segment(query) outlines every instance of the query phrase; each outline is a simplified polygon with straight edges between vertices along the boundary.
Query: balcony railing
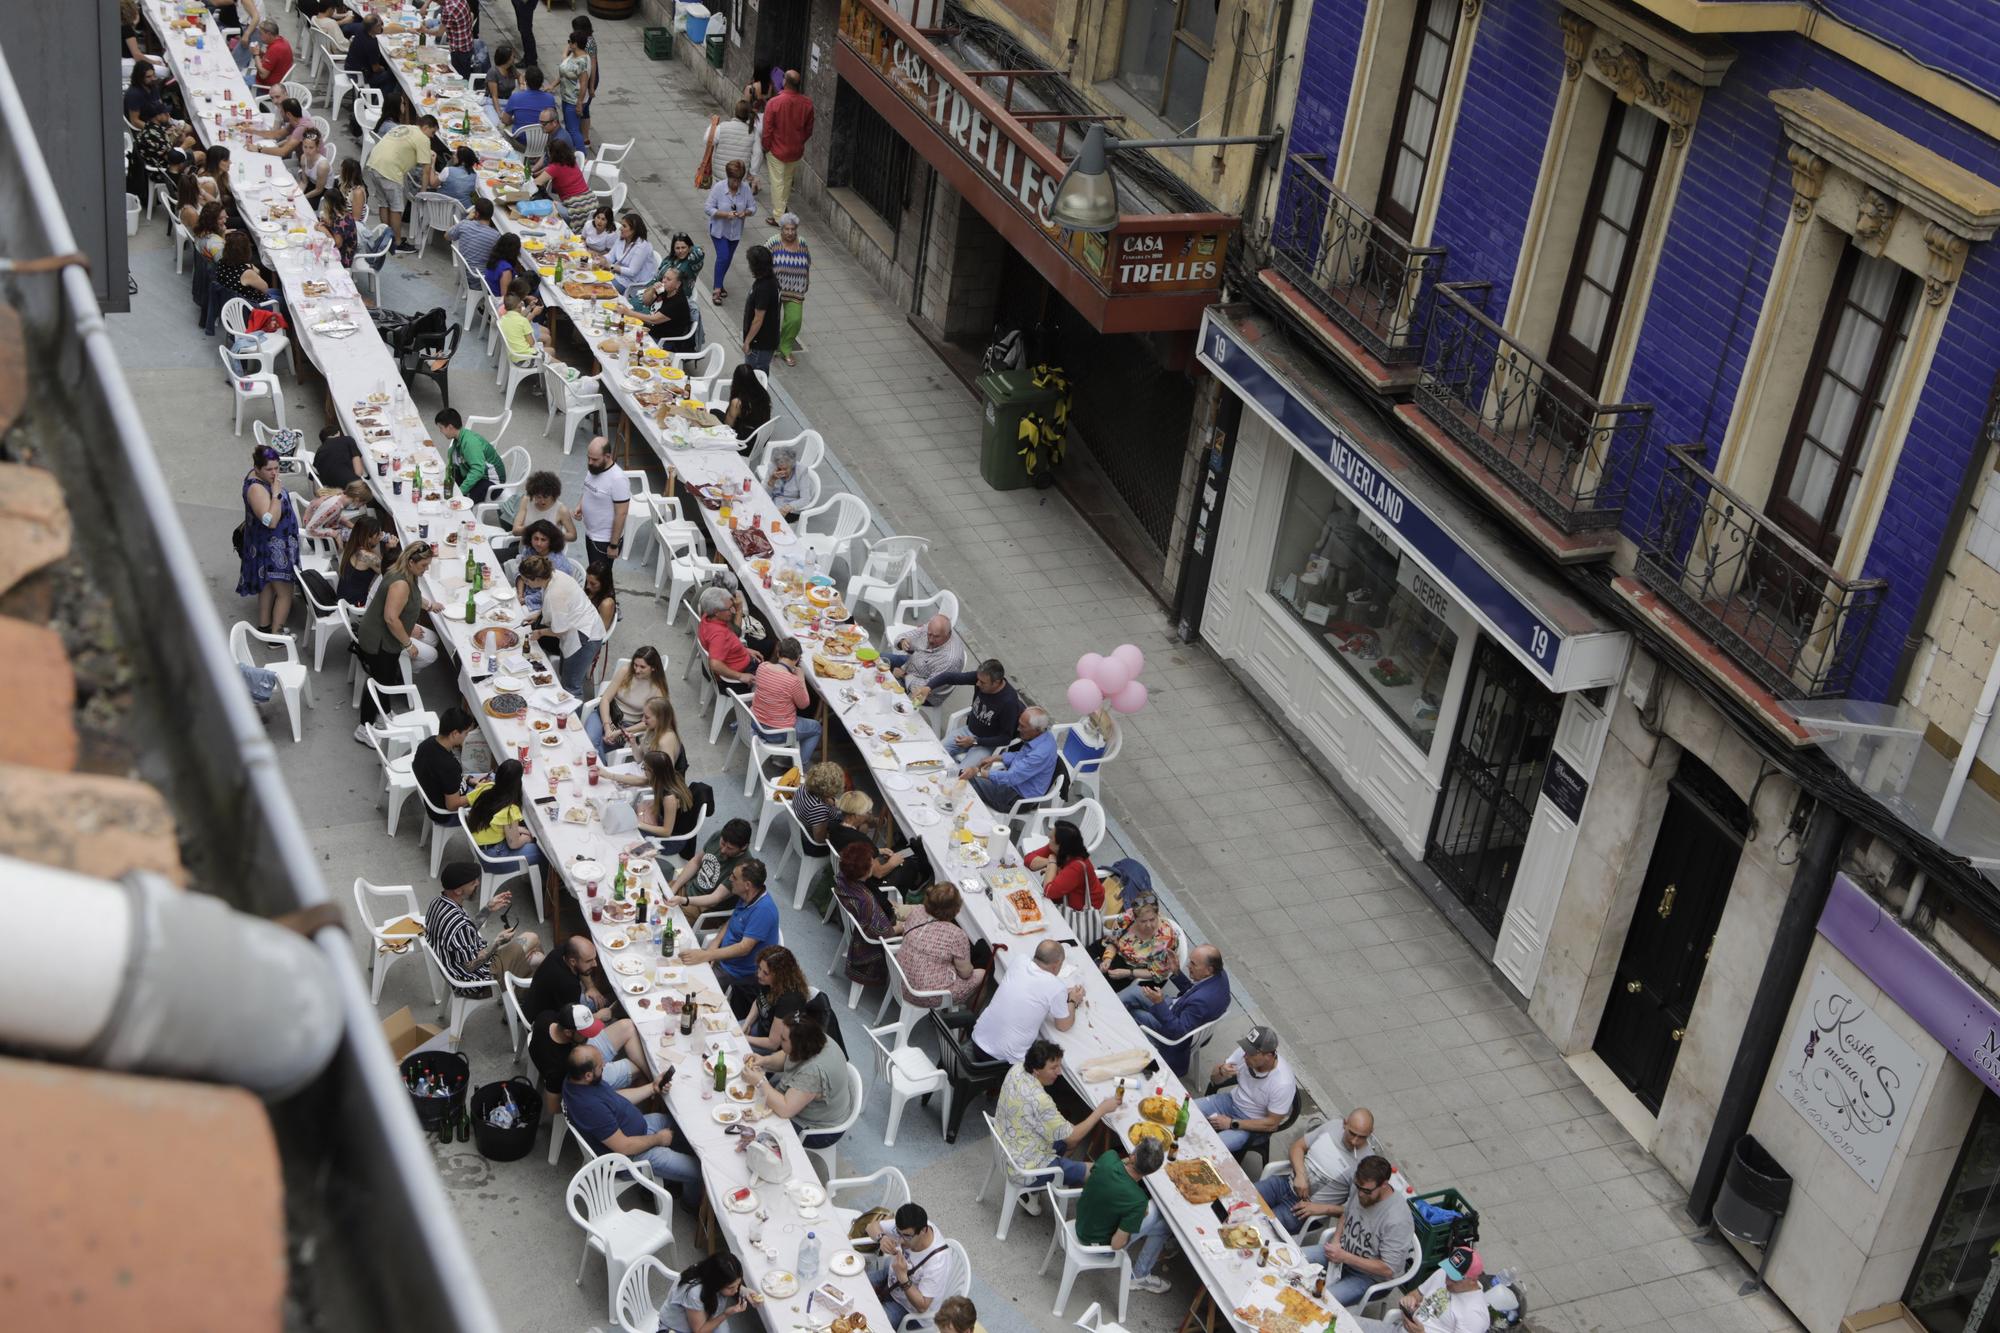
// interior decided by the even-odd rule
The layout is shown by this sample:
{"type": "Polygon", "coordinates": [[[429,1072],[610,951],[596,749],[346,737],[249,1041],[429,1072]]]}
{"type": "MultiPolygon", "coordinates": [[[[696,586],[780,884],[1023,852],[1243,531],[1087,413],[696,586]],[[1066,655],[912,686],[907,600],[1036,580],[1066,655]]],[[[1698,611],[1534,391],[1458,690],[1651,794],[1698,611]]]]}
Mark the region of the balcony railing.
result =
{"type": "Polygon", "coordinates": [[[1413,366],[1422,358],[1423,336],[1420,322],[1430,288],[1441,280],[1447,252],[1441,247],[1412,247],[1334,186],[1324,173],[1323,155],[1290,154],[1281,190],[1271,238],[1272,266],[1384,366],[1413,366]]]}
{"type": "Polygon", "coordinates": [[[1503,478],[1538,511],[1567,534],[1615,527],[1627,495],[1631,473],[1650,428],[1651,404],[1601,404],[1502,329],[1482,308],[1491,286],[1486,283],[1446,283],[1435,287],[1428,325],[1425,363],[1415,389],[1415,402],[1436,425],[1503,478]]]}
{"type": "Polygon", "coordinates": [[[1697,447],[1670,448],[1652,521],[1640,539],[1637,571],[1640,580],[1693,622],[1740,666],[1779,698],[1821,698],[1845,696],[1888,584],[1883,579],[1847,579],[1703,467],[1697,447]]]}

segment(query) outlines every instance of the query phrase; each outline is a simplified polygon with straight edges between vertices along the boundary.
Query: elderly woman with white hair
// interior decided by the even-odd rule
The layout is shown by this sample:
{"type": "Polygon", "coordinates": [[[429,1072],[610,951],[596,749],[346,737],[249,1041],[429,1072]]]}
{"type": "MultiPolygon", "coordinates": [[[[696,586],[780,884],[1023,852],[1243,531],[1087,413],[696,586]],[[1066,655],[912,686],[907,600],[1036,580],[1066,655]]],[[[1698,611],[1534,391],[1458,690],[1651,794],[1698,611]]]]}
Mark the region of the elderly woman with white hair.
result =
{"type": "Polygon", "coordinates": [[[787,212],[778,219],[780,231],[768,244],[775,276],[779,286],[781,314],[778,354],[788,366],[796,365],[794,352],[806,350],[798,338],[803,316],[803,304],[810,285],[811,259],[810,250],[799,237],[800,220],[796,214],[787,212]]]}
{"type": "Polygon", "coordinates": [[[698,604],[700,617],[696,638],[705,657],[708,674],[723,688],[735,693],[743,693],[753,689],[756,669],[763,657],[745,644],[738,629],[742,608],[740,594],[721,587],[709,587],[702,592],[698,604]]]}
{"type": "Polygon", "coordinates": [[[765,479],[765,486],[771,499],[786,519],[794,519],[807,502],[807,475],[797,467],[797,448],[788,445],[775,447],[772,451],[765,479]]]}

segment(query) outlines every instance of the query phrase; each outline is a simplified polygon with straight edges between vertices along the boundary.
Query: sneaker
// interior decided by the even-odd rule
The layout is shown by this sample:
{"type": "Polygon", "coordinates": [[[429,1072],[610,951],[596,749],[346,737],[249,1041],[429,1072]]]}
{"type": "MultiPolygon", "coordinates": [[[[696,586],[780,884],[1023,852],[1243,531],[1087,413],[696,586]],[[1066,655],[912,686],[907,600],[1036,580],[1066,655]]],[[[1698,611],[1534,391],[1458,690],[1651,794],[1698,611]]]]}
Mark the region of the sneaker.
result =
{"type": "Polygon", "coordinates": [[[358,743],[364,745],[371,744],[366,723],[358,723],[353,733],[353,739],[358,743]]]}
{"type": "Polygon", "coordinates": [[[392,253],[399,254],[414,254],[418,251],[413,242],[406,240],[396,243],[392,248],[392,253]]]}
{"type": "Polygon", "coordinates": [[[1130,1285],[1135,1289],[1156,1294],[1168,1294],[1171,1290],[1171,1284],[1164,1278],[1156,1274],[1151,1274],[1144,1276],[1132,1276],[1130,1285]]]}
{"type": "Polygon", "coordinates": [[[1019,1198],[1019,1207],[1030,1216],[1040,1216],[1042,1212],[1042,1207],[1037,1193],[1024,1193],[1019,1198]]]}

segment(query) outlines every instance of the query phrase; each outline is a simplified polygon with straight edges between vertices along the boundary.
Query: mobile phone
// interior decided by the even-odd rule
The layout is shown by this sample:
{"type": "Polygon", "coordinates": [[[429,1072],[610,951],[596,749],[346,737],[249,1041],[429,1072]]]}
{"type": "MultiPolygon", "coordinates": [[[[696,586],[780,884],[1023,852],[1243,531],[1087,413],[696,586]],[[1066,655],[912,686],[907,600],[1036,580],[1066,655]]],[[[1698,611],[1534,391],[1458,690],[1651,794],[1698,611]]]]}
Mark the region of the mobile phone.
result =
{"type": "Polygon", "coordinates": [[[1226,1224],[1228,1220],[1228,1213],[1221,1200],[1215,1200],[1209,1205],[1219,1221],[1226,1224]]]}
{"type": "Polygon", "coordinates": [[[553,808],[557,803],[556,798],[547,796],[534,798],[533,803],[539,806],[544,806],[553,808]]]}

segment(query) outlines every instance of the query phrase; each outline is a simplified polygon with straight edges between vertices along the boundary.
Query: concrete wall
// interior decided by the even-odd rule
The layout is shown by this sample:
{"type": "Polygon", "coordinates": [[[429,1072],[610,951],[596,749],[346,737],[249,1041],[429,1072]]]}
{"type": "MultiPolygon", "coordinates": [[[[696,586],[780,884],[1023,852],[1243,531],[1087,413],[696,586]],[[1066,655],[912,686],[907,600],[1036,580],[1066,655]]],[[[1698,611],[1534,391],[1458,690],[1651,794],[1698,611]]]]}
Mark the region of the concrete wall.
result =
{"type": "Polygon", "coordinates": [[[1825,965],[1926,1061],[1925,1076],[1911,1103],[1911,1117],[1894,1149],[1879,1192],[1871,1188],[1767,1082],[1752,1118],[1751,1133],[1795,1179],[1794,1194],[1766,1274],[1772,1289],[1811,1333],[1834,1333],[1845,1314],[1900,1299],[1985,1087],[1824,939],[1817,939],[1783,1029],[1790,1034],[1808,1001],[1811,979],[1825,965]]]}

